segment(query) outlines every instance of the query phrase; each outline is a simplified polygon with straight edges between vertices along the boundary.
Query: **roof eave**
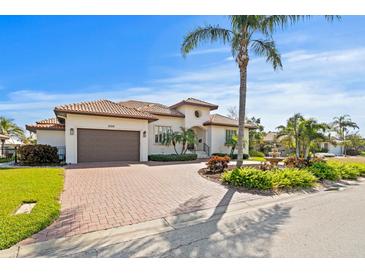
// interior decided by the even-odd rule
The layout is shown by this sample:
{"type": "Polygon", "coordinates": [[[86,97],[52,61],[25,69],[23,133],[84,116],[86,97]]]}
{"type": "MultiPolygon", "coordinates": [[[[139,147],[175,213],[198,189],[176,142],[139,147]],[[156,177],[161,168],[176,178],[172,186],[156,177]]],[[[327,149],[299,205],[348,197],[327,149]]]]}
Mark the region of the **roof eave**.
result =
{"type": "Polygon", "coordinates": [[[111,117],[118,118],[137,119],[142,120],[155,121],[159,119],[156,117],[146,117],[148,116],[142,117],[143,116],[139,117],[130,115],[120,115],[103,113],[91,112],[74,111],[68,110],[60,110],[56,108],[55,107],[54,111],[57,116],[59,115],[66,114],[88,115],[96,116],[111,117]]]}
{"type": "Polygon", "coordinates": [[[209,110],[214,110],[218,109],[218,106],[216,105],[211,105],[211,106],[203,104],[196,103],[184,101],[182,101],[180,102],[169,107],[169,108],[174,109],[182,105],[190,105],[204,107],[211,109],[209,110]]]}

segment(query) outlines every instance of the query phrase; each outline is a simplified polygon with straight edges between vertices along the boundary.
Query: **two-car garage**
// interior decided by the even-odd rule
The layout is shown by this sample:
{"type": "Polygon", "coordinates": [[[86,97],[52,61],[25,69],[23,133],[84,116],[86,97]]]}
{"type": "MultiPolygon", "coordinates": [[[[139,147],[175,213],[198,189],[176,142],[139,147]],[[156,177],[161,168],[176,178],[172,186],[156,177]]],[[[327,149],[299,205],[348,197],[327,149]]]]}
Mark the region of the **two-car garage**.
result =
{"type": "Polygon", "coordinates": [[[89,129],[77,128],[77,163],[88,162],[101,162],[124,161],[140,161],[140,131],[111,130],[99,129],[89,129]]]}

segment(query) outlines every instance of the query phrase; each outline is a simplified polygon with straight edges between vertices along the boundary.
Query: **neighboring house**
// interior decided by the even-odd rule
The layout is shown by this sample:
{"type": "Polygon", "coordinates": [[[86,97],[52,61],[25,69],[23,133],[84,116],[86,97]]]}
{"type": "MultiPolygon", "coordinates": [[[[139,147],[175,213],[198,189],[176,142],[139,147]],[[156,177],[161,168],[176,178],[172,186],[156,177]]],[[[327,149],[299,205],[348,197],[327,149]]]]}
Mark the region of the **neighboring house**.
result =
{"type": "MultiPolygon", "coordinates": [[[[237,133],[238,127],[238,121],[219,114],[211,114],[211,110],[216,110],[219,106],[193,98],[189,98],[171,106],[166,106],[161,104],[131,100],[117,103],[107,100],[102,100],[58,106],[54,109],[56,117],[40,121],[33,125],[27,125],[26,129],[36,134],[38,144],[48,144],[65,150],[66,163],[121,161],[148,161],[148,155],[155,154],[168,154],[175,153],[172,146],[162,145],[163,136],[169,131],[180,131],[181,127],[192,128],[196,134],[198,142],[193,150],[201,157],[207,156],[213,153],[230,153],[230,148],[225,145],[228,138],[237,133]]],[[[245,125],[245,138],[248,145],[248,130],[254,125],[245,125]]],[[[179,151],[182,147],[177,147],[179,151]]],[[[248,153],[247,148],[244,153],[248,153]]]]}
{"type": "Polygon", "coordinates": [[[2,134],[0,134],[0,157],[4,157],[6,156],[5,153],[5,142],[10,138],[6,135],[2,134]]]}
{"type": "Polygon", "coordinates": [[[271,148],[275,145],[276,145],[278,150],[282,156],[285,156],[289,154],[290,152],[284,145],[283,147],[282,141],[283,141],[285,137],[283,136],[277,137],[277,132],[274,132],[270,131],[268,132],[267,132],[263,139],[263,141],[265,145],[265,149],[270,149],[264,154],[268,154],[271,152],[271,148]]]}
{"type": "Polygon", "coordinates": [[[333,154],[337,156],[338,155],[343,155],[344,149],[343,145],[338,143],[336,144],[329,142],[321,142],[320,144],[320,148],[326,153],[333,154]]]}

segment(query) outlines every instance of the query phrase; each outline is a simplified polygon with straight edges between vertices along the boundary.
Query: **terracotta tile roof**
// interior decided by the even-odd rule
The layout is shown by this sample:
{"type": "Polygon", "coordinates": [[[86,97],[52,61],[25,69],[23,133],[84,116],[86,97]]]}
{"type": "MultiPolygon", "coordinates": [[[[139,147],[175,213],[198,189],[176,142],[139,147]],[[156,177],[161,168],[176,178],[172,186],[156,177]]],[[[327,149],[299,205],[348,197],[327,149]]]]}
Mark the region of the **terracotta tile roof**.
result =
{"type": "Polygon", "coordinates": [[[147,102],[132,100],[128,100],[130,101],[119,102],[120,105],[136,109],[139,111],[147,112],[152,114],[166,116],[181,117],[185,117],[184,114],[174,109],[169,108],[169,107],[162,104],[156,103],[147,102]]]}
{"type": "Polygon", "coordinates": [[[2,134],[0,134],[0,139],[4,140],[9,139],[9,136],[2,134]]]}
{"type": "MultiPolygon", "coordinates": [[[[210,125],[227,126],[238,127],[238,120],[233,119],[226,116],[224,116],[220,114],[212,114],[211,116],[210,114],[209,120],[203,123],[203,125],[210,125]]],[[[247,128],[254,129],[257,128],[253,125],[249,123],[246,123],[245,126],[247,128]]]]}
{"type": "Polygon", "coordinates": [[[151,114],[147,112],[143,112],[135,109],[120,105],[120,104],[107,100],[96,100],[98,101],[76,103],[67,105],[57,106],[54,110],[56,114],[65,113],[86,114],[102,116],[115,117],[131,118],[149,120],[157,120],[158,118],[151,114]]]}
{"type": "Polygon", "coordinates": [[[36,132],[37,129],[42,130],[65,130],[65,125],[60,123],[57,118],[49,118],[39,121],[37,121],[35,125],[26,125],[26,129],[32,132],[36,132]]]}
{"type": "Polygon", "coordinates": [[[263,141],[266,142],[279,142],[281,141],[286,137],[284,136],[277,137],[277,132],[269,132],[264,136],[263,141]]]}
{"type": "Polygon", "coordinates": [[[213,104],[200,100],[193,98],[189,98],[185,100],[183,100],[169,107],[172,108],[177,108],[178,106],[185,105],[194,105],[199,106],[208,107],[211,109],[209,110],[214,110],[218,108],[218,105],[213,104]]]}

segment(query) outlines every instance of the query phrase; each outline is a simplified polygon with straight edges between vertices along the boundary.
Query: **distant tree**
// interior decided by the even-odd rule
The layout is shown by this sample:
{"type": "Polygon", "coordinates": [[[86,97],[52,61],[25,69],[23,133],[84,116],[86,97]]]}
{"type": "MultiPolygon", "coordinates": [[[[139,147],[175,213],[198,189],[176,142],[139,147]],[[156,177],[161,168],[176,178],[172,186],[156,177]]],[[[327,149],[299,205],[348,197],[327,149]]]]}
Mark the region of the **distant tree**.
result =
{"type": "Polygon", "coordinates": [[[15,123],[13,119],[11,119],[4,117],[0,117],[0,133],[6,135],[10,137],[15,137],[21,140],[25,136],[24,134],[24,130],[15,123]]]}
{"type": "Polygon", "coordinates": [[[264,144],[263,140],[265,135],[264,128],[264,127],[261,123],[261,118],[258,118],[252,117],[248,119],[247,118],[247,122],[255,126],[257,128],[253,129],[250,129],[249,132],[249,149],[252,150],[261,150],[261,148],[264,144]]]}
{"type": "Polygon", "coordinates": [[[350,153],[348,152],[351,151],[351,154],[356,155],[360,154],[361,149],[365,149],[365,140],[360,134],[356,133],[355,134],[351,134],[347,135],[345,143],[346,145],[346,153],[350,153]]]}
{"type": "Polygon", "coordinates": [[[289,118],[286,125],[282,125],[277,128],[279,130],[277,136],[278,137],[285,137],[286,142],[294,144],[294,146],[296,153],[296,157],[308,158],[311,151],[315,148],[318,143],[326,140],[326,132],[330,127],[325,123],[320,123],[315,119],[311,118],[306,120],[301,114],[297,113],[292,117],[289,118]]]}
{"type": "Polygon", "coordinates": [[[352,129],[359,129],[358,125],[354,122],[352,121],[350,116],[348,115],[343,115],[338,117],[334,117],[333,120],[332,126],[333,128],[337,133],[341,141],[342,146],[341,147],[341,152],[342,154],[346,154],[346,137],[349,133],[351,128],[352,129]]]}
{"type": "Polygon", "coordinates": [[[227,108],[228,116],[233,119],[238,120],[238,111],[236,106],[231,106],[227,108]]]}

